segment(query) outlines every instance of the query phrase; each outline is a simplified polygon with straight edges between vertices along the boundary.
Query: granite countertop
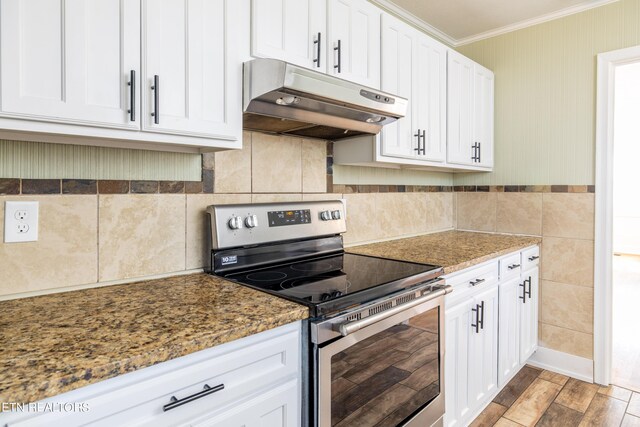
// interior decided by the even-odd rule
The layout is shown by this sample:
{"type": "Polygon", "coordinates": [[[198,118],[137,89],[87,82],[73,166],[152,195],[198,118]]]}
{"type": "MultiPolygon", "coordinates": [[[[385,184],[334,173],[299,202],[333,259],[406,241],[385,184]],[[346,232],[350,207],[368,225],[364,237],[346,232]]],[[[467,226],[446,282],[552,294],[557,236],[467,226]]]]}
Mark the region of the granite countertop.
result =
{"type": "Polygon", "coordinates": [[[100,381],[309,317],[308,308],[207,274],[193,274],[149,281],[0,302],[0,402],[33,402],[100,381]]]}
{"type": "Polygon", "coordinates": [[[450,274],[494,258],[540,243],[542,239],[535,237],[506,235],[456,231],[448,231],[433,234],[357,246],[348,248],[347,252],[358,254],[389,258],[420,263],[434,264],[444,267],[445,274],[450,274]]]}

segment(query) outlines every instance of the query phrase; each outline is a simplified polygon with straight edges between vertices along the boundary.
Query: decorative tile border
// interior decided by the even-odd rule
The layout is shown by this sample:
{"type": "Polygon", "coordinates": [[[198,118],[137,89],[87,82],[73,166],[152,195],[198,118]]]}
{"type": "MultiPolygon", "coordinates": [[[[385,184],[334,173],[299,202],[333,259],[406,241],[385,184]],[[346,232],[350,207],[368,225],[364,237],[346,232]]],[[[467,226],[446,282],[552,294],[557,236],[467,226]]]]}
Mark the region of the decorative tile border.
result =
{"type": "MultiPolygon", "coordinates": [[[[209,183],[200,181],[144,181],[110,180],[41,179],[12,179],[0,178],[0,195],[55,195],[59,194],[72,195],[115,194],[186,194],[213,193],[213,182],[209,183]]],[[[211,173],[211,180],[214,178],[211,173]]]]}
{"type": "Polygon", "coordinates": [[[510,185],[506,185],[502,186],[453,186],[453,192],[509,192],[532,193],[595,193],[595,185],[510,185]]]}

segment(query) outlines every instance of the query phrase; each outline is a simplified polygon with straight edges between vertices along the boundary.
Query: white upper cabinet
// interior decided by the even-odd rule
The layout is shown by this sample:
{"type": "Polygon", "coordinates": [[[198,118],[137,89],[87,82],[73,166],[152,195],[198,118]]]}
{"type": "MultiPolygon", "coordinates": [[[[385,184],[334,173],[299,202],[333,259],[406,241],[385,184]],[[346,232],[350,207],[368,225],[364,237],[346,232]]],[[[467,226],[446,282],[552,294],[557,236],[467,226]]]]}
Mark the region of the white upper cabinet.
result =
{"type": "MultiPolygon", "coordinates": [[[[416,30],[392,16],[385,14],[382,17],[381,40],[382,44],[381,67],[381,90],[409,99],[410,101],[414,100],[415,67],[414,62],[416,39],[416,30]]],[[[383,127],[380,135],[381,151],[383,156],[413,158],[417,157],[418,141],[417,128],[414,124],[414,102],[409,102],[406,116],[394,122],[383,127]]]]}
{"type": "Polygon", "coordinates": [[[414,95],[411,101],[413,108],[414,128],[420,131],[422,151],[417,156],[421,159],[438,162],[444,162],[446,158],[446,147],[447,65],[447,47],[422,33],[418,33],[414,58],[416,69],[414,76],[414,95]]]}
{"type": "Polygon", "coordinates": [[[224,139],[233,139],[237,137],[237,130],[241,125],[241,116],[232,112],[241,110],[241,97],[236,89],[241,83],[242,67],[237,48],[239,37],[229,28],[238,22],[236,0],[144,0],[143,7],[143,102],[144,111],[143,130],[224,139]]]}
{"type": "Polygon", "coordinates": [[[252,30],[251,47],[253,57],[277,58],[296,65],[323,72],[326,70],[326,0],[252,0],[252,30]]]}
{"type": "Polygon", "coordinates": [[[467,58],[454,51],[449,51],[448,60],[448,83],[447,144],[447,161],[454,164],[467,165],[480,168],[491,168],[493,164],[493,128],[494,76],[492,72],[467,58]]]}
{"type": "Polygon", "coordinates": [[[381,10],[366,0],[328,0],[327,23],[327,37],[328,41],[327,50],[327,72],[341,78],[374,88],[380,88],[380,22],[381,10]]]}
{"type": "Polygon", "coordinates": [[[139,86],[140,64],[140,2],[136,0],[125,1],[105,0],[82,1],[78,0],[1,0],[0,5],[0,84],[0,115],[7,117],[26,118],[94,126],[136,129],[140,128],[140,98],[135,91],[139,86]],[[130,87],[132,75],[134,80],[130,87]]]}

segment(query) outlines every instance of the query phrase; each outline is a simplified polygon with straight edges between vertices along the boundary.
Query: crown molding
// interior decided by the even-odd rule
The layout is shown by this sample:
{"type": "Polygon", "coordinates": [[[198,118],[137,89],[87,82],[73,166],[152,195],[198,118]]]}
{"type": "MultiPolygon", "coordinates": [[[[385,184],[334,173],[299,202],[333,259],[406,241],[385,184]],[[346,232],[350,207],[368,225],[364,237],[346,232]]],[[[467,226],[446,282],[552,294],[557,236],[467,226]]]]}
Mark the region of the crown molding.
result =
{"type": "Polygon", "coordinates": [[[619,1],[620,0],[598,0],[593,2],[580,4],[559,10],[554,12],[529,19],[471,36],[454,40],[454,47],[465,45],[481,40],[497,36],[536,25],[585,11],[619,1]]]}
{"type": "Polygon", "coordinates": [[[456,46],[457,41],[445,33],[428,23],[388,0],[368,0],[372,3],[390,13],[396,16],[410,24],[427,33],[444,43],[450,46],[456,46]]]}
{"type": "Polygon", "coordinates": [[[436,38],[452,47],[457,47],[485,39],[494,37],[511,32],[585,11],[619,1],[620,0],[597,0],[592,2],[575,5],[547,14],[536,17],[467,37],[456,39],[428,23],[388,0],[368,0],[372,3],[436,38]]]}

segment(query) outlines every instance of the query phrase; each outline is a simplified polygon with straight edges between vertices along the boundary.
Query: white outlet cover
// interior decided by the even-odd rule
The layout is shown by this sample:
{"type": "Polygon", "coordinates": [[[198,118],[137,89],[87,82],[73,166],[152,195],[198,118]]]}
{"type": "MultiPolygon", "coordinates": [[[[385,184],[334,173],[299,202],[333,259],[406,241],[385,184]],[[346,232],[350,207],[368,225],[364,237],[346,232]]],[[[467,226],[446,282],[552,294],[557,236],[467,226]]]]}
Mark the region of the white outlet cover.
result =
{"type": "Polygon", "coordinates": [[[22,201],[18,202],[6,201],[4,213],[4,243],[26,242],[37,241],[38,237],[39,209],[39,202],[31,201],[22,201]]]}

